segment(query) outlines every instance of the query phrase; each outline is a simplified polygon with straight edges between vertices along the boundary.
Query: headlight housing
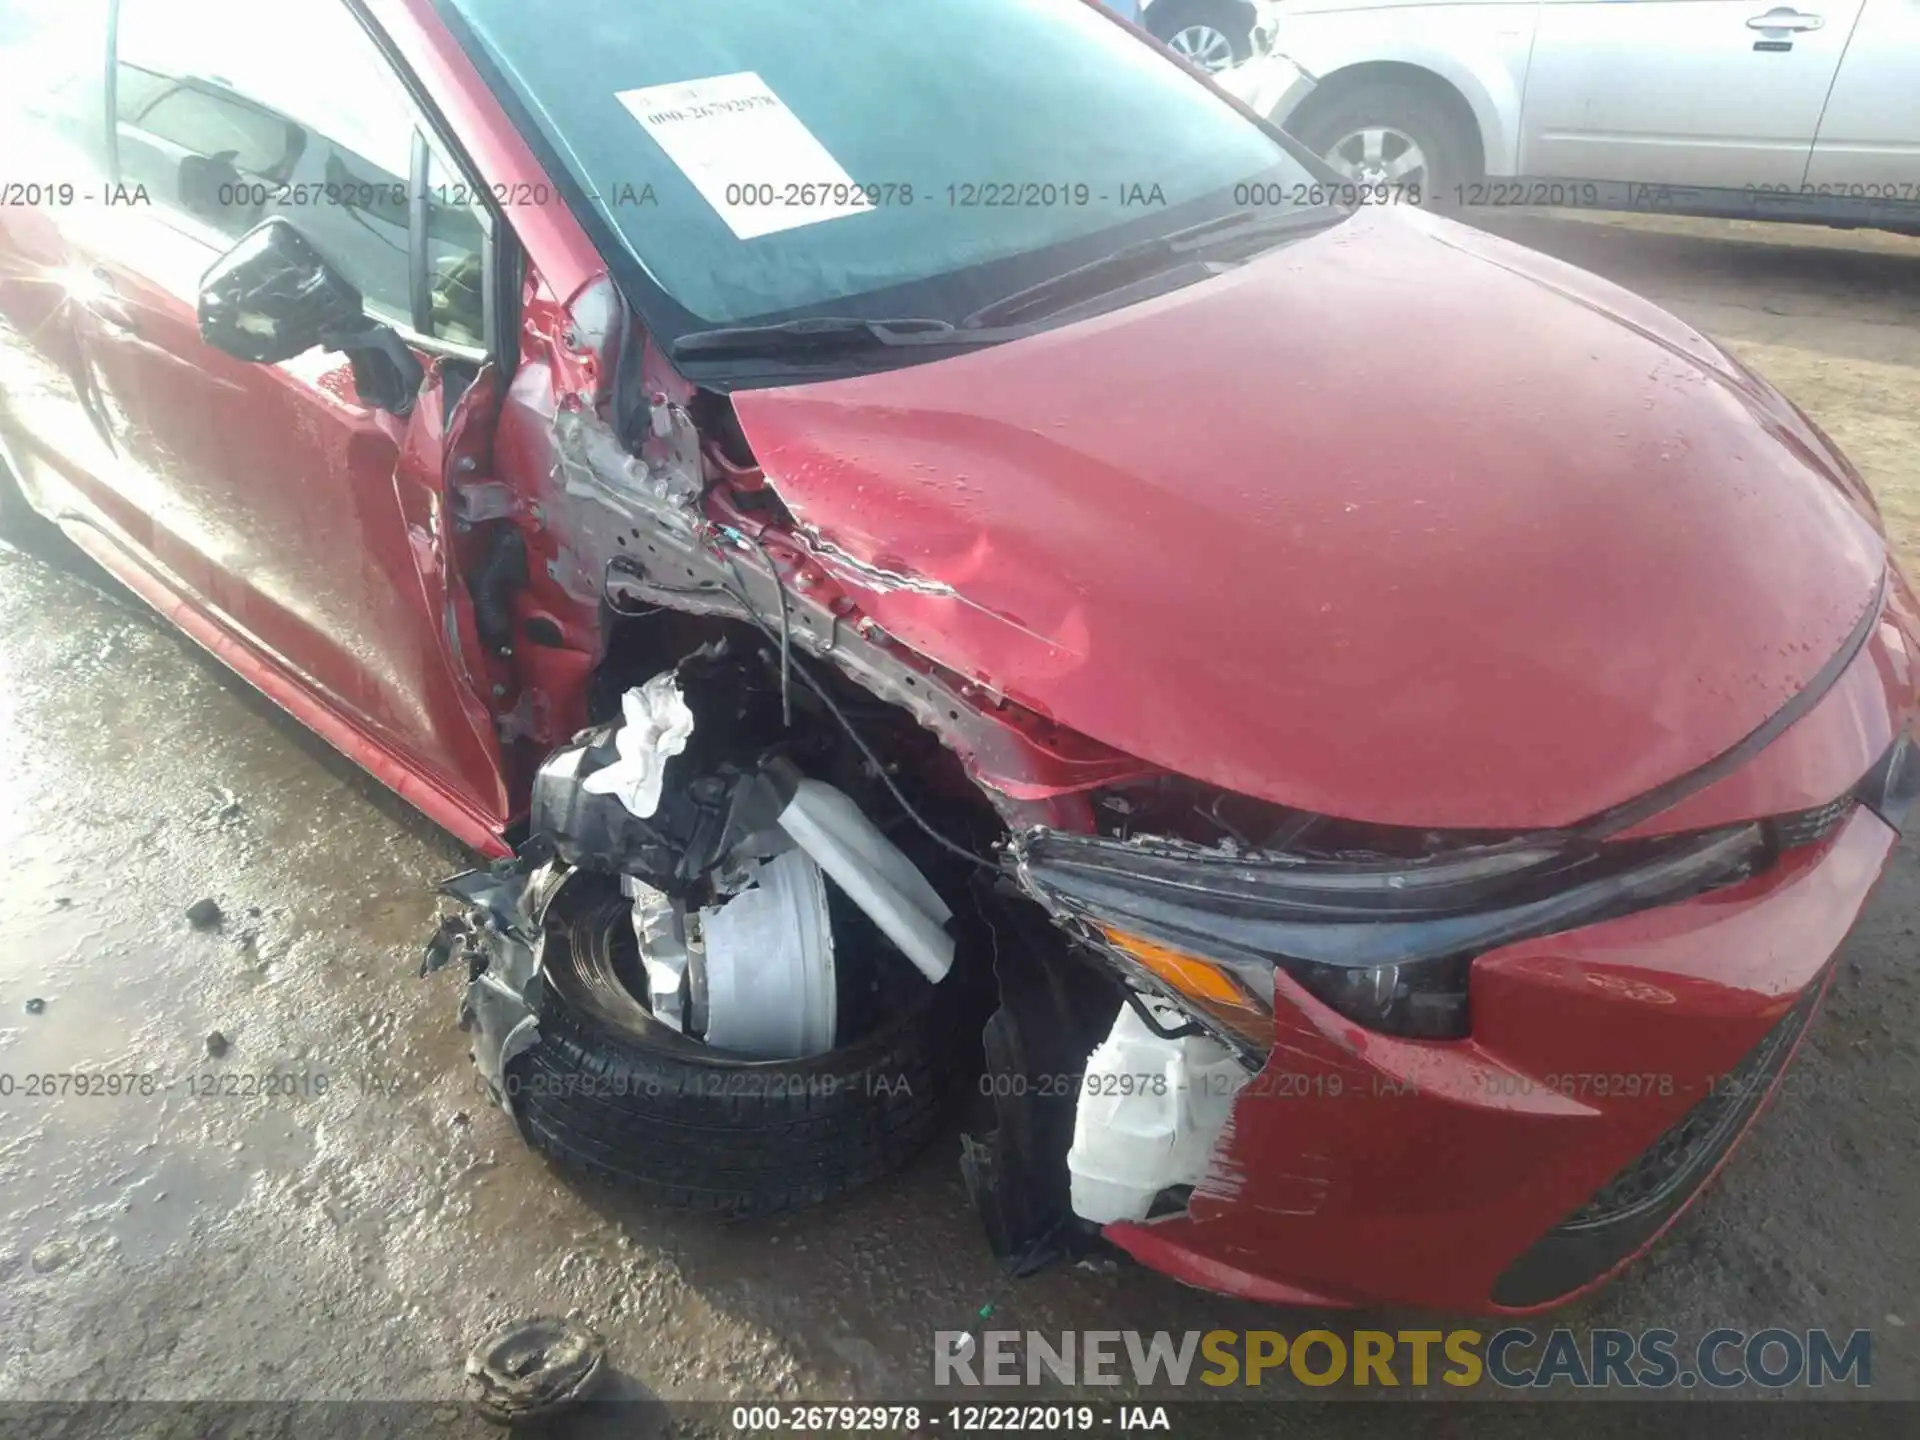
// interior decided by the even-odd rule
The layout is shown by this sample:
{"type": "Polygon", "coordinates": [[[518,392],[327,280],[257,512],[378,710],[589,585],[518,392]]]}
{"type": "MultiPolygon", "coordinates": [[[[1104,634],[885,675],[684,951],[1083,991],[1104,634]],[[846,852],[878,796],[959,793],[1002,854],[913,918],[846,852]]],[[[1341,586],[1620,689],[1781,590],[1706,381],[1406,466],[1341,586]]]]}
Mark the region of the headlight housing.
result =
{"type": "Polygon", "coordinates": [[[1330,858],[1211,850],[1179,841],[1129,841],[1039,829],[1016,839],[1013,855],[1021,883],[1063,922],[1243,1048],[1262,1052],[1271,1046],[1273,972],[1278,967],[1337,1012],[1378,1031],[1420,1038],[1456,1038],[1469,1032],[1467,973],[1472,957],[1494,947],[1666,903],[1746,878],[1765,866],[1775,847],[1765,824],[1749,823],[1712,831],[1611,844],[1558,834],[1476,845],[1418,858],[1330,858]]]}
{"type": "Polygon", "coordinates": [[[1910,734],[1903,734],[1852,792],[1859,802],[1868,806],[1895,830],[1904,833],[1911,818],[1913,803],[1920,794],[1920,746],[1910,734]]]}

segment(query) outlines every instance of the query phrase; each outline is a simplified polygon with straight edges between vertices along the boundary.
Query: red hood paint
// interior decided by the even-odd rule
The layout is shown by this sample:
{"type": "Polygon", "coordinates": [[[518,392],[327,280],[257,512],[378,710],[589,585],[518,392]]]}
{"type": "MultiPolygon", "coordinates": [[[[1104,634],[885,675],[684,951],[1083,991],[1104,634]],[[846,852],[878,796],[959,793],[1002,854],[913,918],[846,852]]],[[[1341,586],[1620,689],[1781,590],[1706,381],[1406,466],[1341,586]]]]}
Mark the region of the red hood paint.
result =
{"type": "Polygon", "coordinates": [[[1788,405],[1693,330],[1615,285],[1492,236],[1425,216],[1372,211],[1199,285],[1008,345],[873,376],[736,395],[739,419],[772,483],[869,614],[903,642],[1086,735],[1180,774],[1311,811],[1398,825],[1512,828],[1572,823],[1694,769],[1740,740],[1799,691],[1852,631],[1876,592],[1886,549],[1833,454],[1788,405]]]}

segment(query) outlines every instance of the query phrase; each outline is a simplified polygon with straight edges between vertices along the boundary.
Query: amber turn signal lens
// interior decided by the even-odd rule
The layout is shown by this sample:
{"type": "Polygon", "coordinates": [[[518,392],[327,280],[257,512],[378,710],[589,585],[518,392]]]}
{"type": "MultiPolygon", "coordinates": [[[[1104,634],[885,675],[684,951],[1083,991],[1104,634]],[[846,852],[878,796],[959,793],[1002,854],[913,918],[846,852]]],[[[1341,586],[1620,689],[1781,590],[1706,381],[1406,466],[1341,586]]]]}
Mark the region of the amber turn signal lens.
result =
{"type": "Polygon", "coordinates": [[[1221,966],[1111,926],[1101,926],[1102,932],[1115,949],[1134,959],[1209,1014],[1262,1046],[1272,1045],[1273,1023],[1270,1005],[1252,993],[1242,982],[1221,966]]]}

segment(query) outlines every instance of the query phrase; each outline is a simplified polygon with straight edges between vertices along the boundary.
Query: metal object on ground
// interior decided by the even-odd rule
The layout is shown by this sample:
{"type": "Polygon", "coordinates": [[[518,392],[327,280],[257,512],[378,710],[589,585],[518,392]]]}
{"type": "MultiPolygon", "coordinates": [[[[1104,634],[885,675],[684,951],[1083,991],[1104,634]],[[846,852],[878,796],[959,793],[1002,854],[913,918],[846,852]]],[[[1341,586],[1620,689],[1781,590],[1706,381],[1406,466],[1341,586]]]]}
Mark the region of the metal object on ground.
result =
{"type": "Polygon", "coordinates": [[[553,1416],[585,1399],[605,1376],[605,1344],[600,1336],[563,1318],[538,1317],[509,1323],[484,1338],[469,1355],[466,1369],[478,1408],[487,1419],[503,1425],[527,1424],[553,1416]]]}

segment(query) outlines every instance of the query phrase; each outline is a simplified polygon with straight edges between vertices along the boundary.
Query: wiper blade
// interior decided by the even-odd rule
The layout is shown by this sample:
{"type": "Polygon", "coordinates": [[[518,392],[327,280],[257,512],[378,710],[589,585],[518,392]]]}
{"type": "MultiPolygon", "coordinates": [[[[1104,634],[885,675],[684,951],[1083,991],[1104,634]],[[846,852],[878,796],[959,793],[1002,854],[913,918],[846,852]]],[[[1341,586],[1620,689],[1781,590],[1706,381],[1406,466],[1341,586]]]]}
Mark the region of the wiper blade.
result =
{"type": "Polygon", "coordinates": [[[813,355],[838,351],[921,345],[988,343],[1005,337],[981,332],[962,333],[949,321],[918,317],[874,319],[825,315],[762,325],[733,326],[691,332],[677,337],[670,349],[675,358],[698,356],[758,356],[813,355]]]}
{"type": "Polygon", "coordinates": [[[1265,243],[1327,228],[1353,214],[1353,208],[1317,207],[1256,214],[1242,210],[1233,217],[1238,222],[1180,242],[1177,250],[1184,256],[1214,257],[1218,252],[1249,250],[1249,255],[1270,247],[1265,243]]]}
{"type": "Polygon", "coordinates": [[[1350,210],[1320,208],[1276,213],[1243,210],[1130,244],[1102,257],[1012,293],[973,312],[960,322],[963,331],[1025,320],[1114,289],[1173,264],[1210,258],[1209,253],[1225,248],[1236,248],[1248,241],[1292,236],[1331,225],[1349,215],[1350,210]]]}

